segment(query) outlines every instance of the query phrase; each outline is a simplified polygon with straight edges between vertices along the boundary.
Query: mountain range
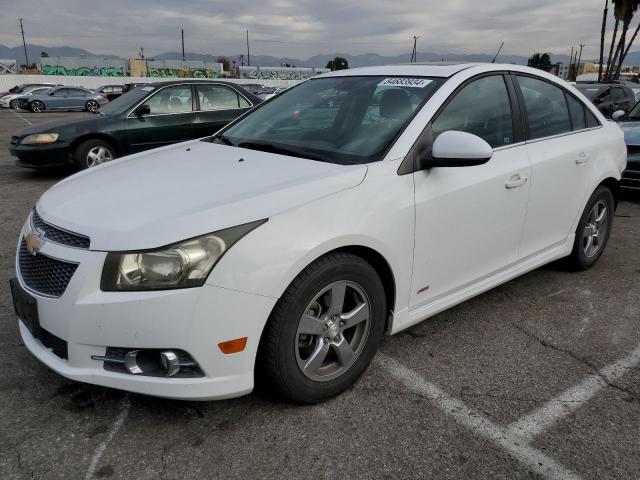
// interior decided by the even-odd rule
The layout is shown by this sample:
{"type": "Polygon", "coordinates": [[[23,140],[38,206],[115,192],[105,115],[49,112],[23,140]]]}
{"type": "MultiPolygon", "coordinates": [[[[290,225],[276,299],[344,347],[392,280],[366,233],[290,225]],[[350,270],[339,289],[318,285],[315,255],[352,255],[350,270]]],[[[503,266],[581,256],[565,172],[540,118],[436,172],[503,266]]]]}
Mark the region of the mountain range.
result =
{"type": "MultiPolygon", "coordinates": [[[[350,67],[359,67],[403,63],[409,63],[411,56],[409,52],[398,55],[383,55],[372,53],[354,55],[345,53],[318,54],[306,59],[300,59],[262,55],[251,55],[251,65],[268,66],[280,66],[284,64],[294,65],[298,67],[325,67],[328,61],[338,56],[346,58],[350,67]]],[[[115,55],[96,54],[81,48],[65,46],[59,47],[27,44],[27,51],[30,63],[39,62],[41,52],[47,52],[49,56],[78,57],[82,56],[112,59],[122,58],[115,55]]],[[[464,54],[425,52],[418,52],[418,61],[423,62],[455,61],[466,62],[489,62],[494,58],[494,54],[464,54]]],[[[0,59],[14,59],[20,64],[24,63],[24,51],[22,46],[10,47],[0,44],[0,59]]],[[[501,63],[520,64],[526,64],[528,56],[504,54],[498,57],[497,61],[501,63]]],[[[214,61],[222,54],[207,54],[188,52],[184,54],[187,60],[206,61],[214,61]]],[[[181,52],[164,52],[151,58],[161,60],[169,59],[173,60],[181,58],[181,52]]],[[[630,52],[625,63],[635,65],[640,65],[640,52],[630,52]]],[[[551,54],[552,63],[569,63],[570,55],[558,54],[551,54]]],[[[224,55],[239,63],[240,54],[224,55]]]]}

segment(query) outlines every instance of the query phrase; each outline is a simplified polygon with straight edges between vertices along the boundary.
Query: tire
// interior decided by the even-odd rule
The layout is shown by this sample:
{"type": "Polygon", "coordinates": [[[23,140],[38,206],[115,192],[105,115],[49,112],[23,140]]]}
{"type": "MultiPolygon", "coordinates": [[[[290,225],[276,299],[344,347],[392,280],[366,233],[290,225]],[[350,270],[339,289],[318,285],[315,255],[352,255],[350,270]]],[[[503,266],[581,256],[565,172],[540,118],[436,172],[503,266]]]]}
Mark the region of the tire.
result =
{"type": "Polygon", "coordinates": [[[100,105],[94,100],[90,100],[86,102],[85,106],[85,110],[94,113],[98,111],[100,107],[100,105]]]}
{"type": "Polygon", "coordinates": [[[576,231],[573,249],[567,260],[570,267],[576,270],[586,270],[592,267],[598,260],[606,247],[612,228],[615,205],[613,194],[610,189],[604,186],[599,186],[591,196],[582,215],[576,231]]]}
{"type": "Polygon", "coordinates": [[[12,109],[16,110],[19,109],[19,103],[17,99],[16,99],[9,101],[9,108],[12,109]]]}
{"type": "Polygon", "coordinates": [[[40,113],[44,111],[46,109],[44,104],[41,102],[37,100],[35,100],[29,105],[29,109],[34,113],[40,113]]]}
{"type": "Polygon", "coordinates": [[[79,144],[74,153],[74,160],[79,169],[88,169],[117,158],[116,152],[114,148],[109,142],[99,139],[90,139],[79,144]]]}
{"type": "Polygon", "coordinates": [[[265,328],[258,353],[257,376],[260,384],[276,390],[284,399],[300,404],[312,404],[326,400],[343,392],[356,382],[369,366],[381,342],[384,333],[386,314],[386,299],[383,284],[373,267],[361,258],[352,254],[337,252],[325,256],[315,261],[297,276],[277,303],[265,328]],[[337,308],[331,308],[333,298],[337,308]]]}

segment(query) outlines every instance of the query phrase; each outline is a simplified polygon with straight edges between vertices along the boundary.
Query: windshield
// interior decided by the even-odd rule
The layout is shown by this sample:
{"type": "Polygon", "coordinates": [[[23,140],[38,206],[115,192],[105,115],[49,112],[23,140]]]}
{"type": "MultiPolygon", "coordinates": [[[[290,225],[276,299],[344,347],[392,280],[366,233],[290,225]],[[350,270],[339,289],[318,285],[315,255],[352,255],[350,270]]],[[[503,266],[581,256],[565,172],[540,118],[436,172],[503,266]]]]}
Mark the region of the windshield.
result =
{"type": "Polygon", "coordinates": [[[640,120],[640,102],[635,104],[635,105],[627,115],[627,119],[640,120]]]}
{"type": "Polygon", "coordinates": [[[380,160],[391,144],[419,109],[444,81],[444,79],[369,76],[365,77],[329,77],[309,80],[280,94],[216,136],[205,140],[220,142],[230,145],[344,164],[367,163],[380,160]]]}
{"type": "Polygon", "coordinates": [[[102,114],[115,114],[120,113],[128,109],[133,107],[136,103],[155,90],[155,87],[147,86],[143,86],[132,89],[101,107],[99,113],[102,114]]]}

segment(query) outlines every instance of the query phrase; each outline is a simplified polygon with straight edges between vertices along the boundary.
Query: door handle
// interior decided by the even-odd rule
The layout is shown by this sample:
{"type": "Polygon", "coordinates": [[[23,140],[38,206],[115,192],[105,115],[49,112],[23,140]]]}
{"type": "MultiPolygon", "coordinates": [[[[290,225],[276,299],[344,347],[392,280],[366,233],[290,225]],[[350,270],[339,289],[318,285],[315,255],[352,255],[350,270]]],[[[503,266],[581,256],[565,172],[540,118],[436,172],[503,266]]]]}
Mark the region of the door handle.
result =
{"type": "Polygon", "coordinates": [[[513,189],[521,187],[521,186],[525,185],[528,179],[527,177],[523,177],[522,178],[520,174],[514,174],[505,185],[505,188],[509,189],[513,189]]]}
{"type": "Polygon", "coordinates": [[[575,163],[579,165],[588,162],[590,157],[589,156],[589,155],[584,152],[580,152],[576,158],[575,161],[575,163]]]}

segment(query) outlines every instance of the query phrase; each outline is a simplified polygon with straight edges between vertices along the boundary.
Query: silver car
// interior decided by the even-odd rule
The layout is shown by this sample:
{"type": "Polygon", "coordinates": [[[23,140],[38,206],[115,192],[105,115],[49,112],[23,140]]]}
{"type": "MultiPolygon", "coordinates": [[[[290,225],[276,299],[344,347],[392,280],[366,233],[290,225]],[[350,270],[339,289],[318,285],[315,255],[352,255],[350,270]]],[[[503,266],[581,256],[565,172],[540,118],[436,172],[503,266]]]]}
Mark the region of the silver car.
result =
{"type": "Polygon", "coordinates": [[[91,90],[79,87],[57,87],[44,91],[37,95],[33,95],[20,98],[19,107],[23,109],[38,113],[48,110],[81,110],[93,112],[97,112],[102,105],[109,103],[105,95],[98,94],[91,90]]]}

